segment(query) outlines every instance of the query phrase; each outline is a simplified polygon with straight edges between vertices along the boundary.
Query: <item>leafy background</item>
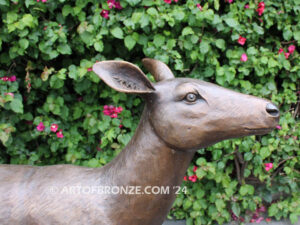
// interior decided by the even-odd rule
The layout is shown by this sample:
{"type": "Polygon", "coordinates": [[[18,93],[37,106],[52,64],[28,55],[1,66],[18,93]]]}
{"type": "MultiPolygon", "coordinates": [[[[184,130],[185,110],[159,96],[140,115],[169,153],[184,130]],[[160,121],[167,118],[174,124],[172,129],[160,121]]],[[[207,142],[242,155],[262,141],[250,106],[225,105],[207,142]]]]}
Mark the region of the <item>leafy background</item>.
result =
{"type": "Polygon", "coordinates": [[[198,151],[183,182],[188,192],[179,194],[170,213],[169,218],[181,219],[186,218],[188,224],[211,224],[234,220],[241,222],[288,218],[295,223],[300,213],[299,94],[300,63],[299,56],[300,30],[300,4],[299,0],[266,1],[263,12],[259,15],[259,2],[252,0],[247,1],[235,0],[182,1],[160,0],[121,0],[121,9],[108,6],[114,1],[78,0],[74,1],[56,0],[41,1],[31,0],[0,0],[0,66],[0,163],[46,165],[65,163],[94,167],[103,166],[119,153],[130,139],[137,125],[143,106],[141,99],[137,96],[118,93],[104,85],[90,68],[96,61],[118,59],[129,61],[141,66],[141,59],[147,57],[159,59],[168,64],[176,76],[203,79],[248,94],[264,97],[279,105],[281,113],[280,126],[269,135],[228,140],[198,151]],[[103,114],[104,105],[122,106],[123,110],[115,119],[103,114]],[[64,138],[59,138],[50,128],[51,124],[57,124],[64,138]],[[288,56],[278,52],[281,47],[286,54],[291,44],[297,48],[288,56]],[[240,36],[247,38],[244,46],[238,43],[240,36]],[[247,61],[241,61],[241,54],[247,54],[247,61]],[[267,172],[265,163],[274,166],[267,172]],[[42,123],[44,130],[36,129],[42,123]]]}

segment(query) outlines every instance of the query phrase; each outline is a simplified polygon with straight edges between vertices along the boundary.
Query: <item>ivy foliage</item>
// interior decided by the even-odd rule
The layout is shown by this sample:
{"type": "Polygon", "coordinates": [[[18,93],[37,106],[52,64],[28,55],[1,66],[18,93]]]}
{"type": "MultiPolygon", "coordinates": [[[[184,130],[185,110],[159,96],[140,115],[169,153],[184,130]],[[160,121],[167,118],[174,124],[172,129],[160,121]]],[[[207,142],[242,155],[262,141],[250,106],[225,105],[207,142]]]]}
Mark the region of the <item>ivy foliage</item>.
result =
{"type": "Polygon", "coordinates": [[[1,27],[0,32],[0,163],[43,165],[67,163],[92,167],[103,166],[116,156],[129,141],[137,125],[143,105],[139,97],[116,92],[103,84],[90,68],[97,61],[119,59],[129,61],[141,66],[141,59],[145,57],[155,58],[166,62],[178,77],[189,77],[206,80],[241,92],[267,98],[280,106],[281,116],[278,128],[269,135],[228,140],[197,152],[187,173],[187,181],[183,182],[188,192],[179,194],[170,213],[169,218],[187,219],[188,224],[220,224],[232,220],[246,221],[257,220],[260,212],[267,211],[268,216],[276,219],[289,218],[294,224],[300,214],[300,171],[299,130],[300,62],[299,52],[300,36],[300,2],[296,0],[258,2],[254,0],[245,1],[239,0],[178,1],[164,0],[121,0],[121,7],[110,7],[107,1],[85,0],[72,1],[0,0],[1,27]],[[103,114],[104,105],[122,106],[123,110],[116,118],[103,114]],[[58,125],[58,131],[53,131],[53,124],[58,125]]]}

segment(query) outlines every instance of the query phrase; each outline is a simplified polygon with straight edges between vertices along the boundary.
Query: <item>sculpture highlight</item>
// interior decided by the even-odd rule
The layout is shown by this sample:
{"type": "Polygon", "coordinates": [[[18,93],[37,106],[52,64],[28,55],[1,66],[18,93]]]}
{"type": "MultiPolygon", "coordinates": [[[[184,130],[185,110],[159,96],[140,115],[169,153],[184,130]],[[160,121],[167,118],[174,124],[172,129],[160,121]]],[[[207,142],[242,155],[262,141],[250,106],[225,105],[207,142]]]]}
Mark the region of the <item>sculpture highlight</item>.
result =
{"type": "Polygon", "coordinates": [[[175,78],[169,68],[163,62],[146,58],[142,62],[155,78],[156,83],[151,83],[138,67],[130,63],[122,61],[105,61],[96,63],[93,67],[94,72],[111,87],[118,91],[129,93],[140,94],[146,102],[139,125],[132,139],[119,155],[110,163],[101,168],[88,168],[70,165],[60,165],[39,167],[22,165],[0,165],[0,225],[46,225],[50,224],[69,225],[159,225],[163,223],[176,197],[176,187],[180,185],[195,151],[225,139],[267,133],[276,127],[279,117],[279,111],[276,106],[267,100],[235,92],[204,81],[186,78],[175,78]],[[170,187],[168,193],[156,194],[147,189],[149,194],[109,193],[104,192],[98,193],[100,187],[138,187],[142,191],[149,187],[170,187]]]}

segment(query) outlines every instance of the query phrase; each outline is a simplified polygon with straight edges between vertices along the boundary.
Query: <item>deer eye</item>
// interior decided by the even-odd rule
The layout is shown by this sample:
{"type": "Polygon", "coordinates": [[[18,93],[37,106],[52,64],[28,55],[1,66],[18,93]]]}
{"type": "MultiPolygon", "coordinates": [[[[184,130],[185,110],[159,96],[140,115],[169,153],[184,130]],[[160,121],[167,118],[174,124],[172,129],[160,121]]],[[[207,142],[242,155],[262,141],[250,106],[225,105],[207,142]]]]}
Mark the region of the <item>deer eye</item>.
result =
{"type": "Polygon", "coordinates": [[[186,101],[191,103],[196,101],[198,97],[196,94],[192,93],[188,93],[185,97],[185,99],[186,101]]]}

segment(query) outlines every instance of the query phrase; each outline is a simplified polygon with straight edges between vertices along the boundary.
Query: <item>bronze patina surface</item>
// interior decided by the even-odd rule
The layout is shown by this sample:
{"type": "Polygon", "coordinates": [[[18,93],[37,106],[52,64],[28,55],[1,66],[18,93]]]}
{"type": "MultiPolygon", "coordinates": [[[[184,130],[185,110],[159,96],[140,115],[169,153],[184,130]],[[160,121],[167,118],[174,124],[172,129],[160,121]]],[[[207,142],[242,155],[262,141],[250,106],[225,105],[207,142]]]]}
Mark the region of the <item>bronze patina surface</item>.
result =
{"type": "Polygon", "coordinates": [[[170,209],[175,198],[176,187],[180,185],[195,151],[225,139],[266,133],[272,130],[277,124],[279,117],[279,112],[276,106],[267,100],[235,92],[204,81],[186,78],[175,78],[169,68],[162,62],[151,59],[143,59],[144,66],[155,76],[156,83],[150,82],[142,71],[131,63],[120,61],[105,61],[96,63],[93,68],[94,72],[105,82],[117,91],[140,94],[146,102],[139,125],[132,139],[119,155],[110,163],[101,168],[88,168],[70,165],[61,165],[40,167],[20,165],[0,165],[0,225],[7,225],[109,225],[161,225],[170,209]],[[133,187],[136,194],[128,193],[108,193],[100,187],[133,187]],[[137,193],[137,188],[143,192],[148,187],[169,187],[169,193],[156,194],[148,190],[148,194],[137,193]]]}

